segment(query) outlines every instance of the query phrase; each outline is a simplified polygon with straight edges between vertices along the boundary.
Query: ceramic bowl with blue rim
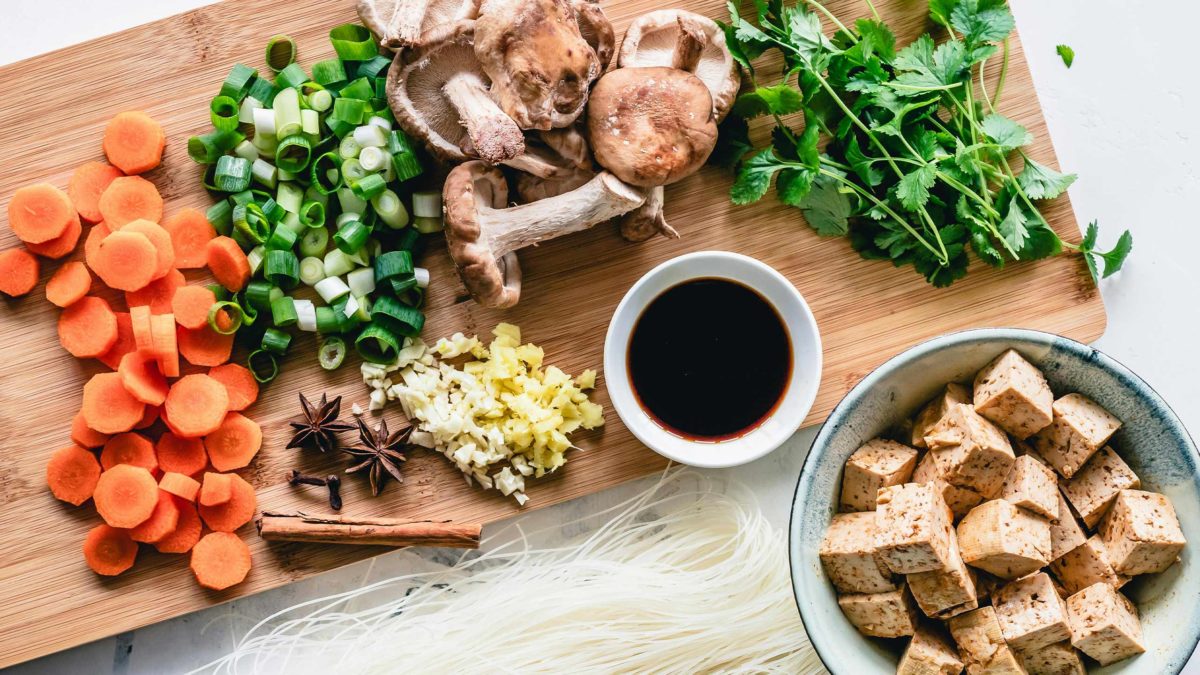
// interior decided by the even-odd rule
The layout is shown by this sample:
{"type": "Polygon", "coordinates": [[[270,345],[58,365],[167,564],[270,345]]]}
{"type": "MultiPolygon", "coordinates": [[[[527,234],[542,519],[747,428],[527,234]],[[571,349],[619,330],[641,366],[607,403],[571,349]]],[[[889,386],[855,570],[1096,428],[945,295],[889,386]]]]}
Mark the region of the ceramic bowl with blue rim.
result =
{"type": "Polygon", "coordinates": [[[1089,672],[1128,675],[1158,675],[1181,672],[1200,639],[1200,568],[1195,553],[1200,544],[1200,461],[1195,444],[1177,416],[1149,385],[1117,361],[1087,345],[1052,334],[1022,329],[978,329],[943,336],[916,346],[887,361],[855,386],[832,412],[811,447],[800,476],[792,509],[789,544],[794,592],[809,638],[826,667],[837,675],[870,675],[894,672],[905,641],[883,641],[861,636],[839,610],[834,589],[823,572],[818,555],[819,544],[836,508],[842,470],[847,459],[862,443],[889,430],[934,396],[948,381],[969,382],[980,368],[1007,349],[1014,348],[1043,371],[1056,396],[1076,391],[1098,402],[1124,423],[1109,443],[1140,477],[1143,489],[1165,494],[1172,501],[1188,543],[1179,562],[1161,574],[1136,577],[1122,589],[1138,606],[1147,653],[1089,672]]]}

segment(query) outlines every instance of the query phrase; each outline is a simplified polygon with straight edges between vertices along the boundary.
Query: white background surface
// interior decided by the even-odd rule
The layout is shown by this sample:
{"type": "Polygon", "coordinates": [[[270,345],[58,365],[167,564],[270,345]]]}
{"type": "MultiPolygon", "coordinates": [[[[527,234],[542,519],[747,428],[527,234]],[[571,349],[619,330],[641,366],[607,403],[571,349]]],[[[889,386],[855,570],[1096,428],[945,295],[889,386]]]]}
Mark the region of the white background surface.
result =
{"type": "MultiPolygon", "coordinates": [[[[1200,229],[1197,225],[1200,99],[1194,56],[1195,40],[1171,27],[1196,25],[1200,5],[1183,0],[1136,3],[1119,0],[1011,0],[1061,165],[1081,176],[1070,192],[1080,223],[1099,218],[1106,246],[1125,228],[1133,229],[1136,246],[1124,272],[1102,285],[1109,316],[1108,332],[1096,345],[1130,367],[1158,390],[1193,431],[1200,434],[1200,360],[1196,352],[1200,323],[1200,270],[1200,229]],[[1060,42],[1075,47],[1075,67],[1067,71],[1053,50],[1060,42]]],[[[172,673],[197,667],[229,651],[235,638],[261,617],[303,599],[338,592],[405,571],[410,563],[402,551],[189,616],[88,645],[11,669],[14,675],[41,673],[172,673]]],[[[8,63],[207,4],[202,0],[42,0],[1,0],[0,9],[0,63],[8,63]]],[[[763,507],[779,528],[785,529],[794,483],[816,429],[799,432],[787,445],[761,461],[724,473],[753,486],[763,507]]],[[[633,493],[636,483],[526,516],[529,526],[543,526],[598,510],[633,493]]],[[[1185,672],[1200,673],[1200,658],[1194,657],[1185,672]]]]}

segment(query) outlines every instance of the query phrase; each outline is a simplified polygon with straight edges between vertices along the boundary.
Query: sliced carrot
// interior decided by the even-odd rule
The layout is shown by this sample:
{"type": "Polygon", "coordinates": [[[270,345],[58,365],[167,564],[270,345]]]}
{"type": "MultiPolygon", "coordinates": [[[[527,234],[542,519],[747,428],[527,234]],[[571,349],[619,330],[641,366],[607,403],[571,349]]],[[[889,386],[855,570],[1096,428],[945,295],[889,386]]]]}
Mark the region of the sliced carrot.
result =
{"type": "Polygon", "coordinates": [[[131,329],[133,334],[136,349],[152,353],[154,352],[154,345],[152,331],[152,312],[149,306],[136,305],[130,305],[131,329]]]}
{"type": "Polygon", "coordinates": [[[114,435],[106,442],[100,455],[100,464],[105,471],[109,470],[118,465],[123,464],[144,468],[154,473],[158,466],[153,444],[146,438],[138,433],[127,432],[114,435]]]}
{"type": "Polygon", "coordinates": [[[113,346],[106,352],[96,358],[114,371],[119,367],[120,359],[126,354],[137,349],[132,329],[132,321],[128,312],[114,312],[117,326],[117,338],[113,346]]]}
{"type": "Polygon", "coordinates": [[[139,545],[130,538],[128,530],[114,527],[106,524],[100,524],[90,530],[86,537],[82,548],[86,563],[95,573],[106,576],[116,576],[129,569],[135,563],[139,545]]]}
{"type": "Polygon", "coordinates": [[[47,464],[47,482],[53,495],[58,499],[78,506],[91,498],[101,473],[101,468],[93,453],[77,445],[71,445],[54,452],[47,464]]]}
{"type": "Polygon", "coordinates": [[[135,220],[144,219],[156,223],[161,220],[163,211],[163,200],[154,184],[147,180],[138,176],[126,176],[115,179],[101,195],[98,205],[103,221],[114,231],[135,220]]]}
{"type": "Polygon", "coordinates": [[[100,221],[99,200],[103,192],[111,183],[115,179],[124,175],[120,170],[106,163],[97,161],[91,161],[83,164],[76,168],[68,185],[67,193],[77,212],[82,218],[91,222],[100,221]]]}
{"type": "Polygon", "coordinates": [[[129,528],[135,527],[150,518],[158,501],[158,489],[156,481],[147,469],[125,464],[120,464],[103,472],[94,491],[93,498],[97,511],[106,523],[114,527],[129,528]]]}
{"type": "Polygon", "coordinates": [[[228,394],[221,383],[205,374],[193,374],[182,377],[171,386],[165,401],[165,415],[176,433],[185,437],[195,437],[207,435],[218,429],[223,421],[228,410],[228,394]]]}
{"type": "Polygon", "coordinates": [[[95,271],[96,267],[97,256],[100,245],[104,238],[111,234],[111,230],[104,222],[99,222],[92,226],[85,241],[84,247],[85,253],[85,262],[90,269],[95,271]]]}
{"type": "Polygon", "coordinates": [[[173,495],[160,489],[156,493],[157,501],[150,517],[146,521],[130,529],[130,536],[134,541],[146,543],[154,543],[165,537],[175,530],[179,516],[179,509],[173,495]]]}
{"type": "Polygon", "coordinates": [[[196,285],[178,287],[171,301],[170,309],[179,325],[187,329],[195,330],[207,325],[207,318],[212,305],[216,303],[216,296],[208,287],[196,285]]]}
{"type": "Polygon", "coordinates": [[[160,437],[156,447],[157,458],[160,467],[163,471],[183,474],[191,476],[197,474],[203,470],[207,464],[207,456],[202,440],[198,438],[181,438],[170,432],[166,432],[160,437]]]}
{"type": "Polygon", "coordinates": [[[235,363],[228,363],[210,368],[208,375],[225,385],[229,398],[229,410],[234,411],[242,411],[254,403],[257,398],[259,390],[258,383],[249,369],[235,363]]]}
{"type": "Polygon", "coordinates": [[[156,268],[156,251],[147,237],[141,233],[116,231],[108,235],[101,243],[94,262],[93,270],[111,288],[124,291],[134,291],[145,287],[153,278],[156,268]]]}
{"type": "Polygon", "coordinates": [[[207,325],[196,330],[189,330],[181,327],[178,332],[178,350],[185,360],[194,365],[211,367],[220,365],[228,361],[231,356],[234,338],[233,334],[221,334],[207,325]]]}
{"type": "Polygon", "coordinates": [[[97,448],[103,446],[105,442],[109,439],[109,435],[97,432],[88,427],[86,421],[83,417],[82,413],[77,413],[72,420],[71,440],[77,444],[85,448],[97,448]]]}
{"type": "Polygon", "coordinates": [[[159,482],[160,489],[188,502],[194,502],[201,487],[201,484],[190,476],[180,473],[172,472],[165,472],[159,482]]]}
{"type": "Polygon", "coordinates": [[[9,225],[17,237],[27,244],[36,244],[56,239],[64,233],[69,223],[78,217],[74,207],[65,193],[48,183],[39,183],[17,189],[8,206],[9,225]]]}
{"type": "Polygon", "coordinates": [[[242,582],[251,569],[251,554],[247,545],[234,533],[217,531],[205,535],[196,543],[191,552],[190,566],[200,586],[214,590],[222,590],[242,582]]]}
{"type": "Polygon", "coordinates": [[[233,490],[233,474],[226,474],[211,472],[205,472],[202,483],[198,502],[201,506],[214,507],[225,504],[232,498],[233,490]]]}
{"type": "Polygon", "coordinates": [[[150,240],[156,251],[156,268],[153,279],[161,278],[174,270],[175,256],[174,248],[170,236],[166,230],[156,223],[148,220],[135,220],[120,227],[120,231],[138,232],[144,235],[150,240]]]}
{"type": "Polygon", "coordinates": [[[225,503],[213,506],[205,506],[203,502],[203,486],[201,501],[199,508],[200,515],[209,528],[217,531],[232,532],[249,522],[254,516],[257,504],[255,492],[252,486],[237,474],[223,474],[230,476],[231,484],[231,493],[229,499],[225,503]]]}
{"type": "Polygon", "coordinates": [[[106,353],[117,341],[117,329],[116,316],[104,299],[94,296],[87,296],[65,308],[58,318],[58,336],[63,348],[78,358],[94,358],[106,353]]]}
{"type": "Polygon", "coordinates": [[[117,372],[95,374],[84,386],[81,412],[88,427],[100,433],[113,434],[129,431],[141,420],[145,406],[126,391],[117,372]]]}
{"type": "Polygon", "coordinates": [[[227,289],[233,292],[240,291],[249,280],[251,274],[248,260],[239,245],[231,237],[219,236],[208,242],[206,249],[207,253],[207,264],[215,279],[227,289]]]}
{"type": "Polygon", "coordinates": [[[217,430],[205,437],[204,442],[211,464],[218,471],[231,471],[248,466],[261,447],[262,441],[262,431],[258,424],[237,412],[229,412],[217,430]]]}
{"type": "Polygon", "coordinates": [[[216,237],[216,231],[208,221],[204,213],[194,208],[185,208],[163,222],[162,226],[169,234],[174,247],[176,267],[180,269],[194,269],[204,267],[207,263],[207,243],[216,237]]]}
{"type": "Polygon", "coordinates": [[[166,140],[165,132],[160,124],[144,112],[138,111],[127,111],[118,114],[110,120],[105,129],[103,140],[103,148],[109,162],[127,174],[138,174],[154,168],[160,164],[166,140]]]}
{"type": "Polygon", "coordinates": [[[178,377],[180,373],[179,368],[179,349],[177,341],[176,326],[174,316],[170,313],[151,316],[151,330],[155,353],[161,370],[168,377],[178,377]]]}
{"type": "Polygon", "coordinates": [[[171,301],[176,291],[184,285],[186,281],[182,273],[172,268],[163,277],[153,280],[144,288],[134,291],[127,291],[125,295],[127,306],[131,307],[144,305],[150,307],[152,313],[157,314],[172,313],[171,301]]]}
{"type": "Polygon", "coordinates": [[[155,355],[139,350],[125,355],[119,364],[118,372],[127,391],[140,401],[151,406],[158,406],[164,402],[169,386],[166,379],[159,370],[155,355]]]}
{"type": "Polygon", "coordinates": [[[0,252],[0,292],[13,297],[21,296],[29,292],[36,285],[40,269],[40,264],[36,257],[26,250],[13,248],[0,252]]]}
{"type": "Polygon", "coordinates": [[[31,243],[25,245],[31,252],[48,259],[61,259],[74,251],[82,232],[82,226],[77,216],[68,224],[62,235],[49,241],[35,244],[31,243]]]}
{"type": "Polygon", "coordinates": [[[135,430],[142,430],[151,426],[159,419],[161,406],[147,405],[146,404],[142,418],[134,427],[135,430]]]}
{"type": "Polygon", "coordinates": [[[61,267],[51,276],[46,285],[46,294],[48,301],[59,307],[66,307],[86,296],[91,287],[91,276],[84,264],[80,262],[68,262],[61,267]]]}
{"type": "Polygon", "coordinates": [[[191,550],[199,540],[202,534],[203,524],[193,503],[176,498],[176,505],[179,511],[178,521],[175,530],[153,544],[160,553],[185,553],[191,550]]]}

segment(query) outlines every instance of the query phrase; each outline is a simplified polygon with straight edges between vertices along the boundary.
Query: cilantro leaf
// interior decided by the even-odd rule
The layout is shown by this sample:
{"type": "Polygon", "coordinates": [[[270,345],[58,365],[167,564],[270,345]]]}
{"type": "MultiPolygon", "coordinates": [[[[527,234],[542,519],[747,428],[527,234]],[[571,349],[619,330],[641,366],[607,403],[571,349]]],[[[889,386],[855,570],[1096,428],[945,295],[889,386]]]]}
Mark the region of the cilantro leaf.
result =
{"type": "Polygon", "coordinates": [[[1030,236],[1028,228],[1026,215],[1017,200],[1013,199],[1010,203],[1007,214],[997,226],[998,231],[1010,249],[1020,253],[1028,241],[1030,236]]]}
{"type": "Polygon", "coordinates": [[[963,35],[964,40],[969,47],[1000,41],[1007,37],[1015,27],[1015,22],[1004,0],[960,0],[951,13],[951,26],[963,35]]]}
{"type": "Polygon", "coordinates": [[[929,201],[929,190],[934,184],[936,180],[936,167],[931,164],[926,164],[903,176],[897,184],[896,193],[903,206],[910,211],[917,211],[929,201]]]}
{"type": "Polygon", "coordinates": [[[787,27],[789,32],[789,42],[796,50],[799,57],[807,63],[818,69],[822,65],[822,56],[838,51],[836,47],[823,33],[819,17],[798,5],[791,9],[787,27]]]}
{"type": "Polygon", "coordinates": [[[737,176],[730,190],[731,201],[735,204],[742,205],[756,202],[764,196],[769,188],[773,175],[786,166],[775,154],[774,148],[767,148],[753,155],[743,163],[739,168],[737,176]]]}
{"type": "Polygon", "coordinates": [[[843,236],[849,231],[849,219],[855,209],[848,195],[841,192],[833,179],[820,175],[813,182],[809,193],[800,207],[808,224],[821,236],[843,236]]]}
{"type": "Polygon", "coordinates": [[[718,127],[718,135],[714,149],[707,162],[731,170],[737,167],[744,155],[753,149],[749,139],[748,125],[745,119],[731,114],[718,127]]]}
{"type": "Polygon", "coordinates": [[[1056,52],[1060,57],[1067,68],[1071,68],[1075,55],[1073,48],[1065,44],[1061,44],[1056,46],[1056,52]]]}
{"type": "Polygon", "coordinates": [[[901,88],[909,90],[916,95],[925,95],[930,88],[940,88],[961,82],[966,71],[967,62],[964,44],[958,41],[949,41],[934,48],[932,38],[926,34],[897,54],[892,66],[902,73],[895,78],[895,84],[901,88]]]}
{"type": "Polygon", "coordinates": [[[981,125],[985,134],[1005,152],[1021,147],[1031,142],[1032,138],[1028,131],[1021,125],[1001,115],[994,113],[984,118],[981,125]]]}
{"type": "Polygon", "coordinates": [[[1039,220],[1028,224],[1028,240],[1025,247],[1018,251],[1019,259],[1024,261],[1041,259],[1055,256],[1062,252],[1062,241],[1055,232],[1039,220]]]}
{"type": "Polygon", "coordinates": [[[864,56],[876,55],[883,63],[890,63],[896,55],[896,38],[888,26],[881,21],[865,19],[859,19],[855,26],[860,36],[860,44],[864,45],[864,56]]]}
{"type": "Polygon", "coordinates": [[[810,193],[815,178],[818,174],[814,171],[806,167],[797,169],[793,168],[784,169],[779,172],[776,183],[776,190],[779,200],[785,204],[795,207],[801,207],[810,193]]]}
{"type": "Polygon", "coordinates": [[[950,18],[954,10],[958,3],[958,0],[929,0],[929,7],[930,17],[934,22],[946,27],[950,27],[950,18]]]}
{"type": "Polygon", "coordinates": [[[1117,242],[1109,252],[1100,252],[1095,249],[1098,237],[1098,223],[1094,221],[1088,225],[1085,236],[1078,249],[1083,256],[1093,280],[1098,282],[1099,278],[1107,278],[1119,271],[1132,250],[1133,243],[1131,233],[1127,230],[1119,237],[1117,242]],[[1096,258],[1103,262],[1103,274],[1099,276],[1096,258]]]}
{"type": "Polygon", "coordinates": [[[871,187],[879,186],[883,179],[882,172],[863,151],[857,137],[852,135],[846,145],[845,156],[854,173],[865,183],[871,187]]]}
{"type": "Polygon", "coordinates": [[[984,227],[973,223],[969,226],[971,247],[979,258],[992,267],[1003,268],[1005,261],[1004,255],[994,246],[990,232],[984,227]]]}
{"type": "Polygon", "coordinates": [[[1063,174],[1026,157],[1025,162],[1025,168],[1017,177],[1018,184],[1031,199],[1039,200],[1056,198],[1069,188],[1078,177],[1074,174],[1063,174]]]}
{"type": "Polygon", "coordinates": [[[785,81],[772,86],[760,86],[751,91],[739,95],[732,109],[733,114],[741,117],[750,118],[766,115],[786,115],[800,111],[803,107],[803,101],[801,93],[785,81]]]}

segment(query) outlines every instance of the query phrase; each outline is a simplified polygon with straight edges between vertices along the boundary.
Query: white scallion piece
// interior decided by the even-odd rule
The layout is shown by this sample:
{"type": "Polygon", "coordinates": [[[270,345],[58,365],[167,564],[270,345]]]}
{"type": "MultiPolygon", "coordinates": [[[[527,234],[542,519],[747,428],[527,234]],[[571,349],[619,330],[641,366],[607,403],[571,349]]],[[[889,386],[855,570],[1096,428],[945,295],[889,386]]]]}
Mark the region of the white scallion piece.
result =
{"type": "Polygon", "coordinates": [[[293,299],[293,303],[297,314],[297,326],[300,331],[316,332],[316,320],[315,305],[311,300],[303,299],[293,299]]]}
{"type": "Polygon", "coordinates": [[[344,315],[348,318],[353,316],[358,312],[360,305],[358,300],[354,295],[350,295],[347,300],[346,304],[343,311],[344,315]]]}
{"type": "Polygon", "coordinates": [[[341,139],[338,149],[338,154],[344,159],[357,158],[362,150],[362,146],[354,140],[353,135],[347,135],[341,139]]]}
{"type": "Polygon", "coordinates": [[[319,137],[321,132],[320,127],[320,113],[315,110],[306,108],[300,111],[301,125],[301,129],[303,133],[319,137]]]}
{"type": "Polygon", "coordinates": [[[315,284],[314,289],[328,305],[345,295],[350,293],[350,289],[344,281],[338,276],[329,276],[315,284]]]}
{"type": "Polygon", "coordinates": [[[276,131],[274,110],[260,107],[252,110],[252,118],[255,129],[255,137],[263,135],[275,136],[276,131]]]}
{"type": "Polygon", "coordinates": [[[265,250],[264,246],[260,245],[255,247],[250,251],[246,255],[251,274],[252,275],[256,274],[263,262],[265,257],[265,250]]]}
{"type": "Polygon", "coordinates": [[[271,134],[256,134],[251,141],[262,157],[267,159],[273,162],[278,143],[276,137],[271,134]]]}
{"type": "Polygon", "coordinates": [[[378,126],[387,131],[392,131],[393,126],[391,121],[381,116],[373,116],[368,120],[368,124],[378,126]]]}
{"type": "Polygon", "coordinates": [[[351,212],[346,212],[339,214],[335,220],[335,225],[337,229],[341,229],[345,224],[351,221],[361,220],[361,216],[359,214],[351,212]]]}
{"type": "Polygon", "coordinates": [[[349,272],[347,278],[348,285],[353,295],[360,297],[364,297],[374,292],[376,288],[373,268],[367,267],[363,267],[349,272]]]}
{"type": "Polygon", "coordinates": [[[247,139],[238,144],[234,149],[235,155],[248,161],[253,162],[259,158],[259,152],[252,141],[247,139]]]}
{"type": "Polygon", "coordinates": [[[301,259],[299,266],[299,275],[302,282],[309,286],[313,286],[325,278],[324,263],[322,259],[312,256],[301,259]]]}
{"type": "Polygon", "coordinates": [[[337,248],[333,248],[326,253],[323,260],[326,277],[336,277],[349,272],[354,269],[355,265],[344,252],[337,248]]]}
{"type": "Polygon", "coordinates": [[[428,192],[415,192],[413,195],[413,213],[416,217],[429,218],[436,218],[440,219],[442,216],[442,196],[440,192],[426,191],[428,192]]]}
{"type": "Polygon", "coordinates": [[[260,158],[254,160],[251,170],[253,179],[265,186],[272,189],[276,188],[278,177],[277,168],[272,164],[260,158]]]}
{"type": "Polygon", "coordinates": [[[343,187],[338,190],[337,197],[343,213],[347,213],[364,214],[369,203],[355,195],[351,189],[347,187],[343,187]]]}
{"type": "Polygon", "coordinates": [[[289,213],[298,214],[303,203],[304,199],[304,189],[295,183],[287,182],[281,182],[278,187],[275,199],[277,203],[289,213]]]}
{"type": "Polygon", "coordinates": [[[418,286],[421,288],[427,288],[430,280],[430,271],[426,268],[416,267],[414,270],[414,276],[418,286]]]}
{"type": "Polygon", "coordinates": [[[390,156],[383,148],[372,146],[362,148],[358,158],[363,169],[369,172],[377,172],[384,168],[390,157],[390,156]]]}
{"type": "Polygon", "coordinates": [[[409,215],[398,195],[390,189],[386,189],[371,199],[371,203],[379,219],[389,227],[393,229],[399,229],[405,227],[409,221],[409,215]]]}
{"type": "Polygon", "coordinates": [[[248,124],[253,124],[254,120],[254,110],[263,108],[263,103],[254,97],[247,96],[242,102],[239,108],[239,112],[238,119],[239,123],[248,124]]]}
{"type": "Polygon", "coordinates": [[[288,87],[278,91],[272,104],[275,117],[275,134],[282,139],[301,131],[301,113],[298,90],[288,87]]]}
{"type": "Polygon", "coordinates": [[[387,131],[380,126],[368,124],[356,128],[353,133],[354,141],[364,148],[369,147],[385,147],[387,144],[387,131]]]}

